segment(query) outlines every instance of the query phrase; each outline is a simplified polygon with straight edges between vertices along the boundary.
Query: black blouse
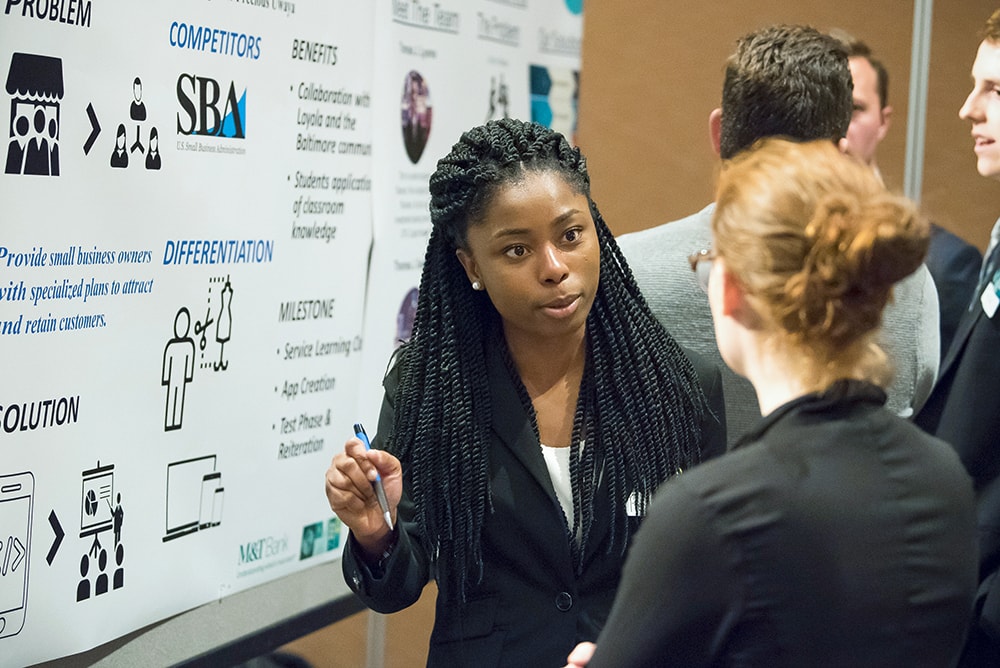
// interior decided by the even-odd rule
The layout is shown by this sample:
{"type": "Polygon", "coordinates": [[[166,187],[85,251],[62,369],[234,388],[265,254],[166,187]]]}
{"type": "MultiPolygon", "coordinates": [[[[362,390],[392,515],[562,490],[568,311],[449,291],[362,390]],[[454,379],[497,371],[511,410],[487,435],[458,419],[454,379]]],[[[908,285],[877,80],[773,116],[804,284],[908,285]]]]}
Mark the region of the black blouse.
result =
{"type": "Polygon", "coordinates": [[[590,668],[609,666],[953,666],[963,642],[976,583],[976,551],[972,485],[952,448],[884,409],[885,394],[876,386],[856,381],[837,381],[825,392],[801,396],[770,413],[726,455],[690,470],[661,487],[633,544],[609,621],[600,636],[590,668]]]}

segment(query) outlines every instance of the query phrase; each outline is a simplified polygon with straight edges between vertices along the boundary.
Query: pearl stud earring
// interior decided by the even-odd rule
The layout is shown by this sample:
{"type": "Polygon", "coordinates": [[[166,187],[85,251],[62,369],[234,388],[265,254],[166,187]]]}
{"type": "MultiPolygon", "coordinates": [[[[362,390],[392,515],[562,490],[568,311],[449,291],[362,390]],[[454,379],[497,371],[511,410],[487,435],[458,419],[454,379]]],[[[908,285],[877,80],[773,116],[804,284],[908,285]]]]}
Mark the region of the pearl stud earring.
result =
{"type": "Polygon", "coordinates": [[[473,290],[477,291],[482,290],[482,285],[479,280],[474,280],[471,285],[473,290]]]}

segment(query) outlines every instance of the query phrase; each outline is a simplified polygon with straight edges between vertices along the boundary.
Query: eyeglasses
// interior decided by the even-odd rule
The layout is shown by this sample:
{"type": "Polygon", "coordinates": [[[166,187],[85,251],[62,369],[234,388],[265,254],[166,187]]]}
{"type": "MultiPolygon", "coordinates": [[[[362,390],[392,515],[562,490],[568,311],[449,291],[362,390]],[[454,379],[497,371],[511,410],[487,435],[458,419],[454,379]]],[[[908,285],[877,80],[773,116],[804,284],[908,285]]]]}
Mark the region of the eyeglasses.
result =
{"type": "Polygon", "coordinates": [[[695,273],[697,281],[701,289],[707,293],[709,284],[709,278],[711,273],[712,263],[717,257],[715,252],[711,249],[702,249],[689,255],[688,260],[692,270],[695,273]]]}

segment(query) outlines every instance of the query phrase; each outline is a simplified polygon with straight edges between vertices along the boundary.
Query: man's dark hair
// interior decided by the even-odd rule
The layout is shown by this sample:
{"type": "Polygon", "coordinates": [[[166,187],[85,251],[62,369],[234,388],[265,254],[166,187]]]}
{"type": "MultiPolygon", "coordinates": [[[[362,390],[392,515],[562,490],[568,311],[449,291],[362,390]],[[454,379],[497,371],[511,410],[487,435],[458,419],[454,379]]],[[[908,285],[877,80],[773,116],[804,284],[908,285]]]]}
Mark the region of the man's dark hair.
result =
{"type": "Polygon", "coordinates": [[[727,63],[723,89],[720,152],[721,158],[728,159],[763,137],[782,136],[795,140],[829,139],[835,141],[845,136],[853,111],[853,85],[845,48],[839,41],[808,26],[776,25],[747,35],[738,40],[736,50],[727,63]]]}

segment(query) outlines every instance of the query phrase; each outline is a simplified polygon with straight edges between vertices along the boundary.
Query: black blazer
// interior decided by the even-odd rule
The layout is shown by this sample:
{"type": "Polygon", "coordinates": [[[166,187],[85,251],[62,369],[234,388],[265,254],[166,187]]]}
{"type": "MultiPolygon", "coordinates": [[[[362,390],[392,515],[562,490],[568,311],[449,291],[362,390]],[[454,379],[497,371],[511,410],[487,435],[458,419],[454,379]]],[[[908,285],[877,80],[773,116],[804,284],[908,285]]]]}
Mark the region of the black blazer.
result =
{"type": "Polygon", "coordinates": [[[973,630],[972,642],[984,647],[974,651],[991,651],[993,657],[1000,661],[1000,505],[1000,311],[987,318],[979,301],[979,295],[975,295],[959,324],[955,337],[942,365],[938,381],[927,402],[915,419],[918,425],[952,445],[972,477],[977,494],[977,519],[979,538],[979,572],[980,584],[976,603],[977,625],[973,630]]]}
{"type": "MultiPolygon", "coordinates": [[[[561,666],[577,642],[595,640],[608,615],[618,583],[623,559],[606,551],[610,528],[607,508],[597,504],[581,576],[576,576],[563,512],[555,494],[535,433],[497,349],[487,355],[494,414],[490,458],[493,513],[485,518],[481,536],[484,570],[481,584],[472,587],[464,604],[449,602],[439,593],[428,659],[428,666],[561,666]]],[[[419,540],[412,505],[406,494],[404,461],[404,498],[398,510],[399,539],[379,578],[359,556],[352,536],[347,542],[342,562],[346,582],[367,606],[382,613],[396,612],[415,602],[431,576],[429,559],[419,540]]],[[[719,418],[709,416],[702,426],[707,457],[721,453],[725,447],[725,423],[720,374],[716,366],[692,357],[710,405],[719,418]]],[[[389,371],[378,433],[387,434],[391,430],[397,373],[389,371]]],[[[641,518],[629,518],[637,525],[641,518]]]]}
{"type": "Polygon", "coordinates": [[[945,229],[935,224],[931,224],[931,232],[930,243],[925,263],[932,276],[938,293],[940,318],[941,352],[942,359],[946,355],[959,323],[973,297],[973,293],[978,283],[978,277],[983,257],[977,248],[945,229]]]}

